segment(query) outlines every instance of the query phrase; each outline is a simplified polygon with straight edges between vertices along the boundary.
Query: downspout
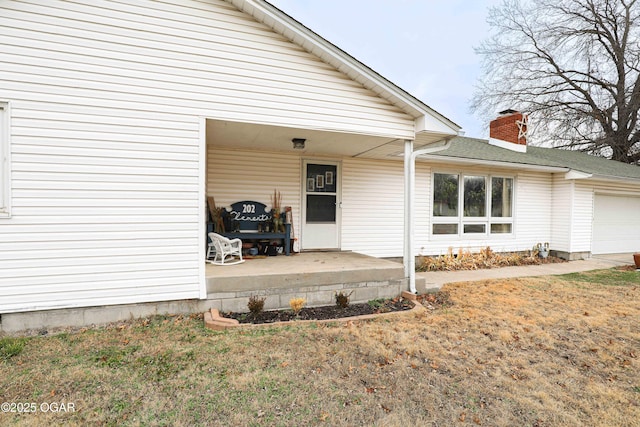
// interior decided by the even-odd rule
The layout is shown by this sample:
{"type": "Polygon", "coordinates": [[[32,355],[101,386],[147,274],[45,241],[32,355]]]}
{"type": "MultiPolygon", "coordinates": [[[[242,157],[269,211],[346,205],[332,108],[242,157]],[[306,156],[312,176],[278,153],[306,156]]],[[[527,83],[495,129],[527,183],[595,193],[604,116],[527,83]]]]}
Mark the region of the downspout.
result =
{"type": "Polygon", "coordinates": [[[433,147],[433,144],[425,148],[413,151],[413,141],[405,141],[404,163],[405,169],[405,228],[404,261],[405,277],[409,277],[409,288],[411,293],[416,294],[415,260],[414,247],[415,221],[414,207],[415,195],[415,161],[418,156],[432,153],[448,149],[450,147],[453,136],[445,139],[445,144],[433,147]]]}
{"type": "MultiPolygon", "coordinates": [[[[412,208],[412,195],[410,183],[413,173],[411,170],[411,155],[413,152],[413,140],[405,140],[404,151],[404,225],[404,245],[403,249],[404,265],[404,278],[411,278],[411,264],[409,261],[410,249],[413,242],[413,238],[411,235],[411,228],[410,224],[412,217],[411,206],[412,208]]],[[[410,292],[415,293],[414,289],[412,287],[410,292]]],[[[415,269],[415,260],[413,263],[415,269]]]]}

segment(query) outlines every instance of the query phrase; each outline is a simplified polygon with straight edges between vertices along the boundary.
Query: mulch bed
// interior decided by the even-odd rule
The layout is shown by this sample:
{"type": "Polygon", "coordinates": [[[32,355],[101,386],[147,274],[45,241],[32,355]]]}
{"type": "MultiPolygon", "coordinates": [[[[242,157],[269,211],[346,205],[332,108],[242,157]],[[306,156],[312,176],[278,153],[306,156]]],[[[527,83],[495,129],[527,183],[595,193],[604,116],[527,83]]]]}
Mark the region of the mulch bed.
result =
{"type": "Polygon", "coordinates": [[[297,315],[290,309],[283,310],[263,311],[257,314],[251,313],[241,313],[233,312],[221,313],[224,317],[236,319],[241,323],[246,323],[259,324],[298,320],[321,320],[334,319],[364,315],[410,310],[414,306],[411,302],[403,298],[398,297],[393,299],[377,300],[366,303],[350,304],[344,308],[338,306],[308,307],[302,309],[297,315]]]}

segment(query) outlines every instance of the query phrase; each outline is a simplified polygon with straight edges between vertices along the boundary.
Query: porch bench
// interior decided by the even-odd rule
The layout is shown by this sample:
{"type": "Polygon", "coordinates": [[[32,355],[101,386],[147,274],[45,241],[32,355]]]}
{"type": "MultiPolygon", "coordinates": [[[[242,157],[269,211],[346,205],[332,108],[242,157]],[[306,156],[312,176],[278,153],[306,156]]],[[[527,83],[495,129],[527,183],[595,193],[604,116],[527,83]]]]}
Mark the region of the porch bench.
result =
{"type": "Polygon", "coordinates": [[[214,231],[219,234],[227,238],[232,239],[239,238],[244,242],[248,240],[282,240],[283,242],[285,255],[289,256],[291,247],[291,224],[284,224],[285,228],[285,232],[268,232],[259,230],[258,224],[272,222],[272,217],[271,212],[266,209],[266,205],[255,201],[241,201],[231,204],[231,210],[224,213],[224,222],[226,230],[236,230],[234,231],[228,231],[214,230],[213,224],[208,224],[208,232],[214,231]]]}
{"type": "Polygon", "coordinates": [[[291,224],[285,224],[286,229],[284,233],[265,232],[251,231],[230,232],[220,233],[220,234],[230,239],[239,238],[244,242],[246,240],[271,240],[280,239],[284,241],[284,247],[285,255],[288,256],[290,255],[290,246],[291,242],[290,233],[291,224]]]}

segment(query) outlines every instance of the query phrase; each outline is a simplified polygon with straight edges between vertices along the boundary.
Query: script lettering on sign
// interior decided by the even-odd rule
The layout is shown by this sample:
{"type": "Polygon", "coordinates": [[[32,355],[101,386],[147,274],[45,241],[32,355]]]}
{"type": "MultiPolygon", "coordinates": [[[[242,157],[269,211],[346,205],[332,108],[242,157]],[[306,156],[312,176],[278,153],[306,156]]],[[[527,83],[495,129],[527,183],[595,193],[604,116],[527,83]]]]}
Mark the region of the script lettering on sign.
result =
{"type": "Polygon", "coordinates": [[[242,202],[237,202],[231,205],[232,210],[229,213],[231,220],[243,222],[262,222],[271,220],[271,216],[270,212],[266,210],[266,205],[259,202],[249,201],[240,201],[242,202]]]}
{"type": "Polygon", "coordinates": [[[271,216],[267,214],[253,215],[246,215],[240,212],[235,211],[231,211],[230,214],[232,220],[242,221],[257,222],[267,221],[271,219],[271,216]]]}

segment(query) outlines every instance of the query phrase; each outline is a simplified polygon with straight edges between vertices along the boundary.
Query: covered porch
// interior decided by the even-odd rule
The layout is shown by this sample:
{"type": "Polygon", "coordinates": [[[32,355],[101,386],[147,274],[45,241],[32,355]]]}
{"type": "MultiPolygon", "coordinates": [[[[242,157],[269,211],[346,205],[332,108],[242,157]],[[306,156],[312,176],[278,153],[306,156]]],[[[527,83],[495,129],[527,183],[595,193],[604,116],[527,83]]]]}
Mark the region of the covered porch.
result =
{"type": "MultiPolygon", "coordinates": [[[[402,257],[403,238],[404,174],[404,159],[407,138],[257,124],[208,119],[206,125],[207,168],[206,179],[206,196],[214,199],[216,206],[230,210],[235,202],[254,201],[272,208],[272,196],[276,190],[281,196],[282,207],[290,206],[295,251],[322,250],[348,250],[378,257],[402,257]],[[298,146],[293,140],[302,141],[298,146]]],[[[415,144],[416,148],[442,140],[442,134],[421,134],[415,144]]]]}
{"type": "Polygon", "coordinates": [[[309,306],[329,305],[335,303],[335,292],[351,293],[351,302],[366,302],[374,299],[395,297],[408,288],[402,263],[347,251],[333,252],[305,252],[288,256],[280,256],[250,259],[243,263],[231,266],[206,265],[207,298],[223,311],[247,311],[248,298],[254,295],[266,297],[265,309],[288,308],[290,298],[305,297],[309,306]]]}
{"type": "MultiPolygon", "coordinates": [[[[271,208],[270,196],[276,191],[291,212],[293,250],[305,256],[287,261],[279,257],[262,260],[266,270],[254,273],[243,273],[231,279],[212,276],[216,270],[209,266],[206,272],[207,294],[224,293],[224,299],[241,297],[235,294],[275,289],[285,297],[268,298],[266,304],[270,309],[288,305],[287,288],[298,292],[309,284],[301,278],[306,278],[321,286],[351,283],[373,283],[378,275],[360,280],[351,276],[371,270],[366,262],[360,267],[346,259],[331,262],[332,270],[348,276],[340,279],[322,277],[330,273],[315,270],[323,261],[307,260],[308,251],[329,250],[333,253],[355,253],[369,255],[371,261],[381,258],[404,258],[404,265],[393,263],[394,277],[376,281],[403,280],[403,287],[393,295],[407,289],[414,289],[409,248],[415,249],[410,237],[412,184],[415,172],[412,155],[424,149],[438,148],[453,135],[451,128],[440,123],[431,130],[416,133],[413,125],[406,137],[401,131],[384,135],[363,131],[335,131],[208,119],[205,126],[207,158],[206,196],[215,199],[215,206],[225,208],[241,201],[254,201],[271,208]],[[253,276],[260,276],[261,283],[249,282],[253,276]],[[305,141],[299,147],[293,141],[305,141]],[[276,286],[269,280],[280,281],[276,286]],[[301,265],[288,266],[289,262],[301,265]]],[[[360,291],[353,294],[356,300],[371,300],[360,291]]],[[[237,268],[250,272],[259,263],[237,268]]],[[[331,303],[318,301],[308,297],[309,304],[331,303]]],[[[323,295],[334,294],[333,290],[323,295]]]]}

